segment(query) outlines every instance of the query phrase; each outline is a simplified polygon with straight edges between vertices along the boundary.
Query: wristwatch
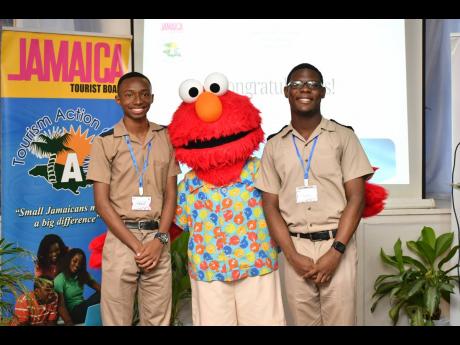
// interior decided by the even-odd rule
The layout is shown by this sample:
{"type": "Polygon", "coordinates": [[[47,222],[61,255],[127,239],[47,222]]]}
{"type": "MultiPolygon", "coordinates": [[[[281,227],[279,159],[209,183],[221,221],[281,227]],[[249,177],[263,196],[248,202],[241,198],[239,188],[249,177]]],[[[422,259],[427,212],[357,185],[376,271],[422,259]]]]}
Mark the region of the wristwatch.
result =
{"type": "Polygon", "coordinates": [[[346,246],[345,244],[339,241],[335,240],[334,241],[332,245],[332,249],[333,248],[342,254],[345,252],[346,246]]]}
{"type": "Polygon", "coordinates": [[[156,239],[158,238],[159,240],[163,245],[167,245],[169,242],[169,235],[167,233],[161,232],[157,232],[154,237],[154,239],[156,239]]]}

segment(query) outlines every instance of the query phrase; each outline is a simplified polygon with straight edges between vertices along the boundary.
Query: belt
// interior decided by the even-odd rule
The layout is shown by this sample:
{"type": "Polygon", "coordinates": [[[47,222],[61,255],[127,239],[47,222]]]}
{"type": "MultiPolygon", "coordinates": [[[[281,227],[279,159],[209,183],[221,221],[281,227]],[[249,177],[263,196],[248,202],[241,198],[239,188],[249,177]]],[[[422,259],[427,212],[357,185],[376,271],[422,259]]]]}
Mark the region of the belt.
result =
{"type": "Polygon", "coordinates": [[[124,223],[128,229],[148,230],[155,230],[159,228],[159,224],[158,221],[152,220],[129,221],[124,220],[124,223]]]}
{"type": "Polygon", "coordinates": [[[289,231],[290,235],[294,237],[298,237],[302,238],[309,239],[312,241],[318,241],[329,240],[330,238],[334,238],[336,237],[337,229],[332,229],[334,230],[327,230],[315,232],[307,233],[294,233],[289,231]]]}

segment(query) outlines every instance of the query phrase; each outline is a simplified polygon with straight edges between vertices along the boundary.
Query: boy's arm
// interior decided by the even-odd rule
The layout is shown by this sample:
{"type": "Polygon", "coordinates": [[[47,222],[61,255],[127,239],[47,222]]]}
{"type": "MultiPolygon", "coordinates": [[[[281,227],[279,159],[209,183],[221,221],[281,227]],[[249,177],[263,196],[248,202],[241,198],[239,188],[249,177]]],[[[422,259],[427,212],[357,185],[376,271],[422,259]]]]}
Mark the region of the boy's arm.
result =
{"type": "MultiPolygon", "coordinates": [[[[175,215],[177,200],[177,176],[168,176],[163,206],[161,214],[159,232],[168,233],[173,219],[175,215]]],[[[135,257],[138,266],[147,271],[152,270],[158,263],[163,245],[157,238],[148,242],[143,245],[139,255],[135,257]]]]}
{"type": "MultiPolygon", "coordinates": [[[[337,234],[335,240],[341,242],[346,245],[354,234],[360,222],[365,203],[365,181],[363,177],[359,177],[346,182],[344,183],[347,202],[347,204],[342,214],[339,222],[337,234]]],[[[317,260],[318,274],[315,280],[316,284],[328,282],[332,277],[341,260],[342,254],[332,247],[322,256],[317,260]]]]}
{"type": "Polygon", "coordinates": [[[134,253],[138,254],[142,247],[142,243],[134,236],[132,232],[128,230],[120,217],[111,204],[109,199],[110,191],[110,186],[106,183],[94,181],[94,186],[93,186],[96,211],[100,216],[113,234],[123,243],[129,247],[134,253]]]}

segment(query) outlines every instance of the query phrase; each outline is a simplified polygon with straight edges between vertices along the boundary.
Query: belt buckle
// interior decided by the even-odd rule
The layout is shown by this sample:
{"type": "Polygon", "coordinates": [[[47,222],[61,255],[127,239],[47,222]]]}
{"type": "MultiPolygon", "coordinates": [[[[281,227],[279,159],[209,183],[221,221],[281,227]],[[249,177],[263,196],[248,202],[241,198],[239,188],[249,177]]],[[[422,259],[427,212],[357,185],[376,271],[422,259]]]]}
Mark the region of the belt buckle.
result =
{"type": "Polygon", "coordinates": [[[310,235],[310,240],[313,242],[323,241],[322,240],[320,237],[316,237],[314,240],[313,235],[310,235]]]}
{"type": "Polygon", "coordinates": [[[138,230],[142,230],[144,228],[142,228],[147,221],[141,220],[142,221],[138,221],[138,230]]]}
{"type": "Polygon", "coordinates": [[[317,232],[311,233],[311,238],[309,239],[313,242],[315,242],[331,239],[329,231],[326,231],[326,233],[324,234],[325,231],[319,231],[317,232]],[[316,237],[317,235],[316,239],[313,239],[313,237],[315,233],[317,234],[316,237]],[[327,234],[328,238],[325,238],[325,234],[326,236],[327,234]]]}

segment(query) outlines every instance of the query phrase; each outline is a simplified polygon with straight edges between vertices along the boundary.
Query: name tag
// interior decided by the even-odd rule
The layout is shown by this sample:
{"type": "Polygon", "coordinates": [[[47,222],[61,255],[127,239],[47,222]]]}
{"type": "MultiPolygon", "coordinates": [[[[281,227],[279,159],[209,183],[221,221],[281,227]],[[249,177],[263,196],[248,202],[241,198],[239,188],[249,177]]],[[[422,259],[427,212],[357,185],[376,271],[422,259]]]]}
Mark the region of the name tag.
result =
{"type": "Polygon", "coordinates": [[[132,210],[151,210],[151,197],[149,196],[133,196],[132,199],[132,210]]]}
{"type": "Polygon", "coordinates": [[[306,186],[296,187],[296,202],[299,203],[313,202],[317,202],[318,200],[317,186],[315,185],[309,185],[311,186],[306,186]]]}

